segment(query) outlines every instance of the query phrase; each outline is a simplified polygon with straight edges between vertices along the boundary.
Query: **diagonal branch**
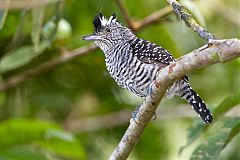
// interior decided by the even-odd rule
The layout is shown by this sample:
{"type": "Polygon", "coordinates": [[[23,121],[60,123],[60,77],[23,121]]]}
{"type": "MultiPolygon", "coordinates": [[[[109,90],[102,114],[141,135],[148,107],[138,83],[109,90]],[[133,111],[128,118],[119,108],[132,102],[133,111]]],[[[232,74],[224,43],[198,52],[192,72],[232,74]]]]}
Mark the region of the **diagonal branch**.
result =
{"type": "Polygon", "coordinates": [[[158,105],[165,93],[169,86],[176,80],[180,78],[194,70],[214,64],[220,62],[226,62],[233,59],[240,57],[240,39],[227,39],[225,40],[210,40],[210,43],[188,54],[181,57],[174,63],[168,66],[161,70],[157,75],[156,79],[152,85],[152,92],[148,94],[145,100],[141,106],[140,105],[139,111],[136,117],[137,123],[133,121],[130,124],[127,130],[116,148],[108,160],[124,160],[128,157],[134,146],[138,141],[144,130],[156,111],[158,105]]]}
{"type": "Polygon", "coordinates": [[[3,91],[16,86],[21,83],[36,75],[38,75],[47,71],[59,65],[60,64],[65,63],[75,58],[76,57],[84,55],[88,53],[96,50],[97,48],[96,46],[92,44],[93,45],[84,46],[80,48],[78,48],[70,52],[68,51],[64,51],[63,54],[62,54],[54,59],[40,65],[27,71],[11,77],[6,80],[2,83],[0,83],[0,91],[3,91]]]}
{"type": "Polygon", "coordinates": [[[134,24],[133,22],[135,30],[139,30],[145,27],[155,23],[159,22],[160,18],[161,18],[167,15],[173,11],[172,7],[171,6],[167,6],[154,12],[149,15],[143,19],[139,21],[136,21],[134,24]]]}
{"type": "Polygon", "coordinates": [[[210,33],[205,29],[200,26],[194,19],[192,15],[189,13],[188,12],[184,7],[175,0],[168,0],[168,2],[172,7],[176,13],[185,23],[188,27],[192,28],[194,31],[198,33],[200,37],[207,41],[211,39],[219,39],[216,36],[210,33]]]}
{"type": "Polygon", "coordinates": [[[135,32],[135,28],[133,23],[134,23],[128,11],[122,2],[122,0],[116,0],[116,2],[119,8],[122,13],[125,20],[129,28],[133,29],[135,32]]]}
{"type": "Polygon", "coordinates": [[[138,21],[133,20],[130,15],[126,8],[122,2],[121,0],[116,0],[118,6],[123,15],[124,18],[127,23],[128,27],[135,31],[135,32],[140,30],[152,24],[159,22],[160,18],[161,18],[167,15],[173,11],[172,7],[171,6],[167,6],[151,13],[151,14],[147,16],[143,19],[138,21]]]}

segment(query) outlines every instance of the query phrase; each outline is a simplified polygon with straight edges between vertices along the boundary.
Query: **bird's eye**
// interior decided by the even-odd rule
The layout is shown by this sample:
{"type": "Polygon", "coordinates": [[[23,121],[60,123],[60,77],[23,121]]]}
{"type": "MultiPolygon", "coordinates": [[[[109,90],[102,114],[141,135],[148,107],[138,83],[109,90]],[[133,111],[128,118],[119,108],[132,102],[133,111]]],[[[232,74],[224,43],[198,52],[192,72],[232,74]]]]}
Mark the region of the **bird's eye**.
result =
{"type": "Polygon", "coordinates": [[[111,32],[111,31],[108,27],[106,30],[107,32],[111,32]]]}

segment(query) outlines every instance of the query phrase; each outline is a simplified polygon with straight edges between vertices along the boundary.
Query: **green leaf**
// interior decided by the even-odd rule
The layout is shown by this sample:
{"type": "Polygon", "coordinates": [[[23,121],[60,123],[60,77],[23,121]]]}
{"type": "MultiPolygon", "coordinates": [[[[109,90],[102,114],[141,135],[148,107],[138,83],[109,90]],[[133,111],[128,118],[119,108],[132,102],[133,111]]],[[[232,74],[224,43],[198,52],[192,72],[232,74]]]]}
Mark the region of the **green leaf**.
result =
{"type": "Polygon", "coordinates": [[[51,123],[42,121],[35,120],[15,119],[11,119],[13,120],[9,120],[2,123],[0,123],[0,135],[1,139],[0,144],[0,148],[3,148],[14,145],[28,143],[34,140],[41,139],[43,138],[47,130],[52,129],[56,129],[59,127],[55,124],[51,123]]]}
{"type": "Polygon", "coordinates": [[[227,119],[224,123],[223,127],[220,128],[217,133],[214,133],[210,136],[202,143],[195,149],[190,159],[193,160],[208,160],[219,159],[217,158],[219,154],[224,147],[223,148],[224,144],[228,141],[228,136],[231,132],[231,128],[232,128],[237,125],[240,121],[238,118],[238,120],[234,119],[227,119]]]}
{"type": "Polygon", "coordinates": [[[195,123],[195,124],[188,129],[188,133],[187,144],[182,147],[181,148],[179,152],[180,153],[193,142],[203,133],[207,131],[210,127],[211,126],[218,121],[218,119],[222,117],[225,113],[234,107],[238,104],[240,104],[240,92],[237,92],[235,95],[231,96],[230,96],[226,98],[217,106],[213,112],[213,114],[214,120],[212,124],[206,125],[200,122],[195,123]]]}
{"type": "Polygon", "coordinates": [[[234,107],[238,104],[240,104],[240,91],[238,92],[234,95],[228,97],[223,100],[214,111],[213,113],[213,117],[216,119],[217,118],[219,118],[228,111],[234,107]]]}
{"type": "MultiPolygon", "coordinates": [[[[6,8],[4,10],[0,10],[0,29],[4,28],[3,27],[8,14],[8,10],[10,9],[6,8]]],[[[6,0],[6,3],[9,3],[7,1],[9,0],[6,0]]]]}
{"type": "MultiPolygon", "coordinates": [[[[40,150],[44,151],[43,153],[47,155],[50,154],[67,158],[78,159],[87,159],[83,148],[81,145],[73,135],[64,131],[60,130],[60,128],[54,123],[47,122],[38,120],[24,119],[14,119],[6,121],[0,124],[0,134],[1,138],[0,145],[0,157],[5,157],[3,156],[12,157],[7,155],[11,153],[15,146],[28,146],[33,150],[37,148],[41,148],[40,150]]],[[[39,150],[35,150],[34,152],[39,152],[39,150]]]]}
{"type": "Polygon", "coordinates": [[[39,45],[41,32],[42,30],[42,26],[44,18],[44,15],[45,7],[39,7],[32,9],[32,15],[33,19],[32,26],[32,31],[31,35],[32,41],[34,45],[35,49],[37,49],[39,45]]]}
{"type": "Polygon", "coordinates": [[[6,54],[2,59],[0,63],[0,73],[4,73],[8,71],[10,71],[27,64],[28,63],[33,59],[42,53],[49,47],[49,43],[47,42],[42,42],[39,46],[37,50],[35,50],[33,46],[25,46],[6,54]]]}
{"type": "Polygon", "coordinates": [[[70,158],[75,158],[86,159],[83,157],[86,157],[83,147],[78,143],[74,136],[68,133],[60,131],[54,130],[50,130],[47,134],[47,141],[38,141],[38,143],[41,147],[46,149],[57,154],[70,158]]]}
{"type": "Polygon", "coordinates": [[[222,147],[223,150],[227,145],[228,144],[229,144],[232,139],[240,133],[240,123],[239,123],[233,127],[230,133],[231,134],[229,134],[227,139],[222,147]]]}
{"type": "Polygon", "coordinates": [[[201,123],[203,122],[196,121],[198,122],[194,121],[197,122],[192,126],[188,128],[187,144],[186,144],[180,148],[179,153],[180,154],[181,154],[183,150],[196,140],[201,134],[204,130],[205,126],[206,128],[205,124],[201,123]]]}
{"type": "Polygon", "coordinates": [[[3,160],[46,160],[47,158],[40,150],[34,149],[30,146],[13,146],[15,147],[1,149],[0,152],[0,159],[3,160]]]}
{"type": "Polygon", "coordinates": [[[135,151],[136,159],[159,159],[168,159],[167,155],[169,151],[168,150],[169,147],[167,141],[167,136],[165,131],[163,127],[157,126],[157,127],[153,125],[149,125],[149,126],[142,136],[135,148],[135,151]],[[150,137],[154,137],[154,143],[153,141],[150,137]],[[159,152],[160,151],[162,152],[159,152]],[[155,154],[152,154],[153,153],[155,154]]]}

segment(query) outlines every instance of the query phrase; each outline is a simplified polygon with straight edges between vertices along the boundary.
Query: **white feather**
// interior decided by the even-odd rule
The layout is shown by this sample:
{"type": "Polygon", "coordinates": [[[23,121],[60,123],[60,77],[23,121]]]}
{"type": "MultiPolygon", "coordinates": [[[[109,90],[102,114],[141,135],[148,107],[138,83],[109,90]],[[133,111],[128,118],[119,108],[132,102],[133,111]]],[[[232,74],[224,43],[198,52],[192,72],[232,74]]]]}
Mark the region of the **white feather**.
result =
{"type": "Polygon", "coordinates": [[[116,18],[115,20],[113,16],[111,16],[108,21],[107,24],[107,25],[111,23],[112,22],[114,22],[115,24],[116,20],[116,18]]]}
{"type": "Polygon", "coordinates": [[[100,19],[102,26],[106,26],[108,22],[108,21],[104,16],[101,18],[100,19]]]}
{"type": "Polygon", "coordinates": [[[112,16],[108,19],[107,20],[104,16],[101,18],[100,19],[102,26],[104,26],[108,25],[113,22],[114,23],[116,23],[116,17],[115,20],[113,16],[112,16]]]}

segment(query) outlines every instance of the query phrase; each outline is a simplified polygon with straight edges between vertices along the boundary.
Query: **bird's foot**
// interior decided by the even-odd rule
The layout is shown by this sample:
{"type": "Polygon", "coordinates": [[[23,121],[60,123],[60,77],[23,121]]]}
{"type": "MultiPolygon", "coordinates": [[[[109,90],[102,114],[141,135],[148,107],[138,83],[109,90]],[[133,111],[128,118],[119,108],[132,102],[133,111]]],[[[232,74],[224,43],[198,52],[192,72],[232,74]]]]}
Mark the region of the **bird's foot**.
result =
{"type": "Polygon", "coordinates": [[[157,119],[157,115],[155,111],[154,114],[152,118],[152,120],[156,120],[157,119]]]}
{"type": "Polygon", "coordinates": [[[147,93],[148,95],[152,93],[153,91],[153,87],[152,89],[153,82],[152,82],[147,89],[147,93]]]}
{"type": "MultiPolygon", "coordinates": [[[[134,111],[133,111],[131,116],[133,117],[131,119],[136,123],[138,123],[136,119],[137,115],[139,111],[140,106],[137,106],[134,111]]],[[[155,111],[153,116],[152,119],[152,120],[156,120],[157,119],[157,115],[155,111]]]]}
{"type": "Polygon", "coordinates": [[[133,111],[131,115],[132,119],[135,123],[137,123],[136,118],[137,114],[139,111],[140,106],[137,106],[134,111],[133,111]]]}

